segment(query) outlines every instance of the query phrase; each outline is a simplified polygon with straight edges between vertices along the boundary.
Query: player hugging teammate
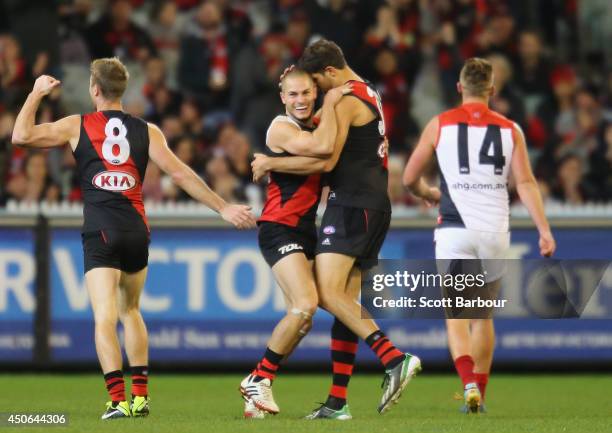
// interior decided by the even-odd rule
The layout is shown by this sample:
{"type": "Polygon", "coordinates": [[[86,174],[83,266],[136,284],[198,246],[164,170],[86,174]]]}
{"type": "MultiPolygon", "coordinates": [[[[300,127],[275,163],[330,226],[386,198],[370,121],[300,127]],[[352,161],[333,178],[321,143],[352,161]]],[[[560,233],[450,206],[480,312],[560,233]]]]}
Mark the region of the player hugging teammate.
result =
{"type": "MultiPolygon", "coordinates": [[[[309,74],[320,89],[327,92],[320,126],[313,134],[332,137],[333,145],[308,138],[309,142],[305,146],[286,145],[301,135],[304,141],[310,134],[302,130],[313,126],[305,112],[308,106],[306,98],[293,102],[287,94],[287,75],[281,95],[288,115],[275,119],[268,133],[266,155],[257,155],[253,165],[255,180],[270,172],[271,179],[268,189],[268,201],[260,222],[260,246],[285,293],[290,283],[303,293],[309,292],[307,309],[301,309],[289,301],[289,314],[282,320],[294,322],[299,335],[288,339],[283,352],[279,353],[269,347],[254,372],[242,381],[240,389],[247,402],[246,416],[262,417],[254,408],[270,413],[278,413],[278,407],[272,396],[271,385],[281,360],[290,352],[310,325],[306,326],[315,310],[315,302],[334,316],[331,347],[333,366],[333,381],[327,401],[306,418],[351,419],[347,401],[347,387],[352,371],[359,338],[363,339],[379,358],[386,371],[383,394],[377,411],[384,413],[398,400],[403,390],[421,367],[417,357],[398,350],[371,318],[362,318],[362,308],[357,299],[361,283],[361,270],[375,265],[390,223],[391,209],[387,191],[388,179],[385,128],[380,98],[377,92],[348,66],[340,48],[332,41],[320,40],[307,48],[299,62],[299,68],[309,74]],[[318,237],[314,237],[313,223],[318,197],[311,188],[319,183],[318,173],[325,173],[324,179],[330,190],[318,237]],[[296,236],[295,230],[277,226],[295,227],[300,218],[300,208],[306,204],[310,219],[308,237],[296,236]],[[280,255],[288,266],[289,280],[284,280],[278,269],[280,255]],[[279,179],[294,179],[293,189],[280,187],[279,179]],[[351,93],[341,99],[337,91],[348,84],[351,93]],[[304,198],[310,196],[308,201],[293,201],[294,193],[301,193],[304,198]],[[314,279],[307,258],[315,258],[314,279]],[[268,224],[272,214],[277,214],[273,231],[268,224]],[[299,253],[291,260],[296,265],[289,265],[289,252],[299,253]],[[332,101],[335,106],[335,126],[331,111],[332,101]],[[280,125],[287,133],[279,134],[280,125]],[[325,127],[330,130],[316,132],[325,127]]],[[[308,94],[313,95],[312,81],[300,71],[304,84],[295,87],[295,97],[303,87],[312,87],[308,94]]]]}

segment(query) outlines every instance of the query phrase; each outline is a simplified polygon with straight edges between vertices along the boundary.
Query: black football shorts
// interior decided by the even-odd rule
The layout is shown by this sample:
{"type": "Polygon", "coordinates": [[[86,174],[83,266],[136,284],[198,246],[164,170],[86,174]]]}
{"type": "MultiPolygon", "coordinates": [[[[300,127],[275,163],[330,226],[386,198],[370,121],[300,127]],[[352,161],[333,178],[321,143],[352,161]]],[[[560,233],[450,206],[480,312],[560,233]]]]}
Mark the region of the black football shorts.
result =
{"type": "Polygon", "coordinates": [[[94,268],[99,268],[104,267],[118,269],[124,272],[131,273],[138,272],[147,266],[150,240],[149,233],[143,230],[135,231],[127,231],[112,229],[106,229],[90,232],[83,232],[82,237],[84,256],[84,269],[85,273],[94,268]]]}
{"type": "Polygon", "coordinates": [[[356,266],[365,270],[377,265],[379,253],[389,228],[391,219],[391,213],[378,210],[332,205],[328,205],[322,219],[317,243],[316,254],[327,253],[337,253],[356,258],[356,266]]]}
{"type": "Polygon", "coordinates": [[[282,224],[273,222],[264,221],[259,223],[258,240],[259,246],[263,256],[270,267],[274,266],[279,260],[288,255],[296,253],[303,253],[309,261],[314,259],[316,240],[316,229],[313,223],[312,231],[309,232],[282,224]]]}

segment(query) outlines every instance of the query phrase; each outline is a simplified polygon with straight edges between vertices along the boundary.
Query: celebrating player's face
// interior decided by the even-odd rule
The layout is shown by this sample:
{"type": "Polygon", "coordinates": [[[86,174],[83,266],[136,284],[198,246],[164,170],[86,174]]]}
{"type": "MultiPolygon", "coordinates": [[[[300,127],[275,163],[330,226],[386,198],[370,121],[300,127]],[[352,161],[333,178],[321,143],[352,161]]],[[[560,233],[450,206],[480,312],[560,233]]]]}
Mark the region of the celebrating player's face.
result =
{"type": "Polygon", "coordinates": [[[281,93],[281,98],[286,108],[287,113],[299,120],[307,120],[312,116],[316,97],[316,88],[312,80],[308,77],[304,75],[291,76],[286,78],[283,84],[283,89],[281,93]]]}
{"type": "Polygon", "coordinates": [[[327,74],[324,72],[322,73],[314,73],[313,72],[312,77],[318,87],[324,92],[326,92],[334,87],[336,87],[333,82],[332,78],[327,74]]]}

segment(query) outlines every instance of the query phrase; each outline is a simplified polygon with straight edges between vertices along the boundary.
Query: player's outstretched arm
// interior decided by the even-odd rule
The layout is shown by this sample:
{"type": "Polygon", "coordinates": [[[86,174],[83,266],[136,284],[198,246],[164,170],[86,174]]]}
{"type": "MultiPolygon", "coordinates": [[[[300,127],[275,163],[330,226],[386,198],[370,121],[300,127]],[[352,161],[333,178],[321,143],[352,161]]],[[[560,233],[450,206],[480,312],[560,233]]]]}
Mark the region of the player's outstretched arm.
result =
{"type": "Polygon", "coordinates": [[[337,132],[334,145],[333,153],[328,158],[317,158],[301,156],[281,157],[270,158],[262,154],[255,154],[255,158],[252,163],[253,179],[256,182],[260,181],[269,171],[273,171],[301,175],[306,175],[315,173],[328,172],[334,168],[339,158],[345,143],[358,101],[354,98],[342,98],[339,103],[335,106],[335,113],[337,121],[337,132]]]}
{"type": "Polygon", "coordinates": [[[229,204],[213,191],[209,187],[192,169],[185,164],[169,149],[165,138],[157,126],[148,123],[150,141],[149,148],[149,155],[152,161],[156,163],[160,169],[171,176],[173,181],[184,190],[192,197],[220,214],[224,220],[232,224],[238,228],[243,229],[255,227],[255,218],[250,211],[250,207],[245,205],[229,204]]]}
{"type": "Polygon", "coordinates": [[[338,129],[335,108],[344,95],[352,92],[352,87],[349,83],[330,90],[326,93],[321,111],[320,122],[315,131],[311,132],[297,130],[295,126],[285,122],[275,124],[270,133],[268,145],[273,149],[278,148],[298,156],[306,156],[322,158],[332,156],[338,129]]]}
{"type": "Polygon", "coordinates": [[[428,123],[423,131],[417,144],[405,168],[403,175],[403,184],[416,196],[424,200],[429,205],[434,205],[438,203],[440,199],[440,192],[438,188],[430,187],[421,176],[430,162],[434,154],[439,121],[437,117],[433,117],[428,123]]]}
{"type": "Polygon", "coordinates": [[[527,209],[538,230],[540,238],[539,241],[540,252],[542,256],[549,257],[554,254],[556,247],[556,243],[553,236],[547,219],[545,214],[544,207],[540,192],[529,161],[525,138],[521,129],[515,124],[513,132],[514,140],[514,147],[511,165],[511,169],[516,183],[517,192],[520,199],[527,209]]]}
{"type": "Polygon", "coordinates": [[[55,88],[60,85],[60,81],[48,75],[42,75],[36,80],[32,90],[26,100],[16,119],[12,135],[12,143],[15,145],[34,148],[45,148],[61,146],[69,142],[74,150],[78,141],[80,132],[80,116],[76,115],[69,116],[54,122],[35,125],[35,115],[42,99],[47,95],[55,88]]]}

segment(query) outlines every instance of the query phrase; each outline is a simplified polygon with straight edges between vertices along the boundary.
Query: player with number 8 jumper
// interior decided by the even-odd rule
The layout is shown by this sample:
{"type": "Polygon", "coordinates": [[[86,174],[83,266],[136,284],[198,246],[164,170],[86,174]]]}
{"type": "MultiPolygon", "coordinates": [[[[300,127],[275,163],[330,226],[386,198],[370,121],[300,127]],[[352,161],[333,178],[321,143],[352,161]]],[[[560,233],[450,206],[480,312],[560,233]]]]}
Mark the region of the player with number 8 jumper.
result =
{"type": "Polygon", "coordinates": [[[127,69],[116,57],[92,61],[89,92],[96,111],[85,115],[72,115],[51,123],[35,125],[35,115],[42,99],[60,85],[60,81],[50,76],[41,76],[37,79],[16,120],[12,138],[13,144],[37,149],[63,146],[69,142],[77,163],[84,204],[83,244],[85,280],[94,315],[96,348],[110,398],[102,419],[122,418],[149,415],[148,383],[148,339],[146,327],[139,309],[139,301],[147,274],[149,237],[150,233],[143,202],[142,187],[146,169],[150,159],[172,177],[173,181],[195,199],[219,213],[223,219],[240,229],[255,227],[255,219],[248,206],[229,204],[211,190],[201,178],[171,152],[163,135],[159,128],[123,111],[121,98],[126,89],[129,76],[127,69]],[[123,323],[125,348],[131,371],[131,400],[127,398],[123,374],[121,349],[117,333],[118,320],[123,323]]]}

